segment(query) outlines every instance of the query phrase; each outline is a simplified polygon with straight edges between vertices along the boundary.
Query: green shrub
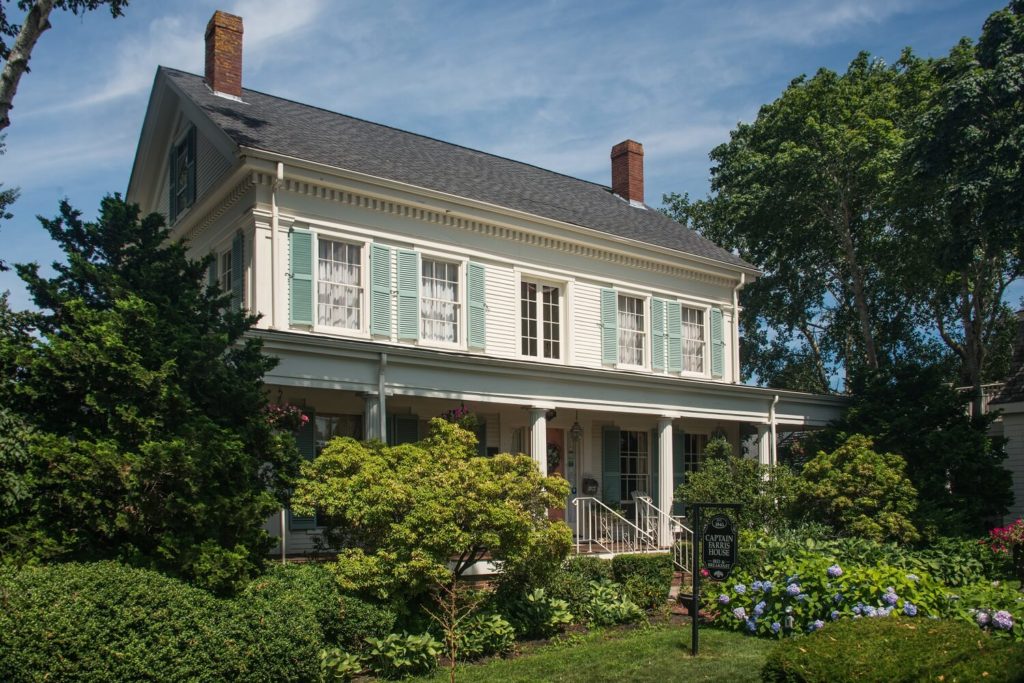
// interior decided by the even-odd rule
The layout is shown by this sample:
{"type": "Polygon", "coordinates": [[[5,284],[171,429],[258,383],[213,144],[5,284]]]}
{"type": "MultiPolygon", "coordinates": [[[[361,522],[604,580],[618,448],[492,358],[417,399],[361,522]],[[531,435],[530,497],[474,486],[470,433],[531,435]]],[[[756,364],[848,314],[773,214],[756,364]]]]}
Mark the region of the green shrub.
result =
{"type": "Polygon", "coordinates": [[[967,623],[937,620],[883,619],[859,619],[830,625],[809,637],[792,640],[781,644],[771,652],[762,671],[762,680],[769,682],[837,682],[874,680],[881,681],[1019,681],[1024,670],[1024,645],[981,635],[967,623]]]}
{"type": "Polygon", "coordinates": [[[150,679],[158,673],[162,680],[300,681],[318,678],[318,654],[324,643],[323,632],[315,614],[303,602],[290,603],[295,594],[283,588],[254,588],[250,598],[223,599],[153,571],[127,567],[111,561],[85,564],[71,563],[0,571],[0,680],[16,682],[51,680],[101,681],[150,679]]]}
{"type": "Polygon", "coordinates": [[[394,630],[397,619],[397,615],[391,607],[367,601],[353,596],[340,595],[340,617],[335,637],[332,641],[349,650],[358,650],[365,646],[367,637],[384,637],[394,630]]]}
{"type": "Polygon", "coordinates": [[[406,633],[398,634],[393,633],[383,638],[367,638],[368,647],[362,659],[374,674],[386,678],[400,678],[429,672],[436,668],[438,656],[442,653],[443,645],[428,633],[416,635],[406,633]]]}
{"type": "Polygon", "coordinates": [[[611,563],[613,579],[624,586],[626,597],[644,609],[662,606],[666,603],[671,586],[674,571],[671,556],[667,554],[625,554],[615,556],[611,563]]]}
{"type": "Polygon", "coordinates": [[[364,668],[358,656],[343,651],[337,647],[325,649],[320,652],[320,665],[321,679],[324,683],[347,682],[360,673],[364,668]]]}
{"type": "Polygon", "coordinates": [[[478,614],[466,620],[460,627],[459,632],[458,655],[459,659],[471,660],[490,655],[504,655],[513,651],[515,647],[515,630],[512,624],[499,615],[495,614],[478,614]]]}
{"type": "Polygon", "coordinates": [[[597,626],[605,626],[637,622],[644,618],[644,613],[638,605],[627,597],[621,585],[607,580],[590,583],[590,596],[583,609],[583,615],[590,624],[597,626]]]}
{"type": "Polygon", "coordinates": [[[551,637],[573,622],[573,616],[566,601],[548,596],[544,589],[539,588],[507,604],[508,618],[515,628],[516,633],[526,638],[551,637]]]}
{"type": "Polygon", "coordinates": [[[613,580],[612,561],[590,556],[576,555],[567,559],[563,564],[560,570],[553,575],[547,588],[549,595],[553,598],[565,600],[573,610],[579,610],[585,602],[589,599],[591,582],[605,580],[613,580]]]}

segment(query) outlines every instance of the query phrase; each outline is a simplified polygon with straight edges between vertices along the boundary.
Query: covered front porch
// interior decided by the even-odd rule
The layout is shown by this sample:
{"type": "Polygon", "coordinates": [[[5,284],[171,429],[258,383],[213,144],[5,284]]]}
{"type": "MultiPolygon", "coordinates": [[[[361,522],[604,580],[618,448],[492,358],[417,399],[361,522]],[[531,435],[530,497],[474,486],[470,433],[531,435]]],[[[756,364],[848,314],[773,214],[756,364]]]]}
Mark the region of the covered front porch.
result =
{"type": "MultiPolygon", "coordinates": [[[[481,356],[265,331],[265,349],[282,360],[266,378],[272,401],[301,405],[313,419],[299,440],[305,456],[313,457],[335,436],[383,440],[393,445],[425,437],[430,419],[458,407],[476,415],[480,455],[519,451],[531,455],[542,473],[564,476],[572,489],[564,511],[556,511],[575,531],[578,551],[607,553],[670,548],[674,541],[672,493],[689,473],[699,468],[706,442],[717,434],[726,438],[738,454],[768,463],[776,462],[778,434],[819,427],[840,414],[841,399],[790,392],[777,392],[739,385],[608,370],[591,370],[529,362],[498,361],[481,356]],[[608,528],[615,517],[628,523],[608,528]]],[[[316,520],[284,514],[268,521],[268,531],[283,542],[288,555],[315,551],[319,535],[316,520]]]]}

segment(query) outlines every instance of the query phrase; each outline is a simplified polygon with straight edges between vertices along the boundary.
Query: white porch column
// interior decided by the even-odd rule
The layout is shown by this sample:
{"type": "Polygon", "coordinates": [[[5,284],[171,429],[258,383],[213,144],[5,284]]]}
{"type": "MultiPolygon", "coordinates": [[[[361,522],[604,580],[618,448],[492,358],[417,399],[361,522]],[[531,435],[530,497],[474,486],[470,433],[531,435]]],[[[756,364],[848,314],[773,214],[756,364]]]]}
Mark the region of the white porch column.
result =
{"type": "Polygon", "coordinates": [[[771,433],[770,426],[766,424],[759,424],[757,427],[757,438],[758,460],[760,465],[769,465],[771,460],[771,450],[770,445],[771,433]]]}
{"type": "Polygon", "coordinates": [[[364,437],[367,441],[375,439],[383,441],[386,439],[386,434],[382,433],[381,428],[382,423],[380,411],[380,402],[377,394],[363,393],[364,407],[364,420],[363,427],[364,437]]]}
{"type": "Polygon", "coordinates": [[[547,476],[547,449],[546,426],[546,415],[547,409],[532,407],[529,414],[530,434],[530,454],[537,465],[542,476],[547,476]]]}
{"type": "Polygon", "coordinates": [[[673,486],[674,479],[673,474],[673,433],[672,418],[663,416],[658,418],[657,428],[659,464],[659,487],[657,505],[667,515],[659,517],[659,543],[663,548],[670,545],[671,534],[669,516],[672,508],[673,486]]]}

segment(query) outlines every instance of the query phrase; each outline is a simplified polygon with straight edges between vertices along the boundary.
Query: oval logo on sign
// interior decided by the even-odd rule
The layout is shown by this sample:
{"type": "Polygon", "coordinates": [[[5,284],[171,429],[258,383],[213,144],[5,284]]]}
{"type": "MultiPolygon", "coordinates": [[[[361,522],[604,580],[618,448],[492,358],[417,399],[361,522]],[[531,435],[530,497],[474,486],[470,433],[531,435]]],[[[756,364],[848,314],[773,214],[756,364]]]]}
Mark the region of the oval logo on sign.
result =
{"type": "Polygon", "coordinates": [[[728,519],[720,515],[715,515],[710,521],[711,526],[716,529],[724,529],[730,526],[728,519]]]}

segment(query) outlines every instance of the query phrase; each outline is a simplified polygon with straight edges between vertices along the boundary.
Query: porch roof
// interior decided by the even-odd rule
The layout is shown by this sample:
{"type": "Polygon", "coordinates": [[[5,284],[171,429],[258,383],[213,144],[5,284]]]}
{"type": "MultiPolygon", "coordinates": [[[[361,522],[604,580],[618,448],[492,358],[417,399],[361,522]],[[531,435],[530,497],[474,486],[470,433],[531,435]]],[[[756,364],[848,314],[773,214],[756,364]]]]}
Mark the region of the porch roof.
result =
{"type": "Polygon", "coordinates": [[[381,354],[387,355],[383,370],[385,390],[391,394],[542,407],[729,420],[768,423],[774,403],[777,424],[819,427],[838,417],[848,401],[842,397],[770,389],[690,378],[652,375],[639,372],[575,367],[519,360],[497,359],[480,355],[369,341],[342,339],[293,332],[260,330],[250,333],[263,339],[265,351],[281,359],[279,365],[266,375],[267,384],[376,393],[380,382],[381,354]]]}

